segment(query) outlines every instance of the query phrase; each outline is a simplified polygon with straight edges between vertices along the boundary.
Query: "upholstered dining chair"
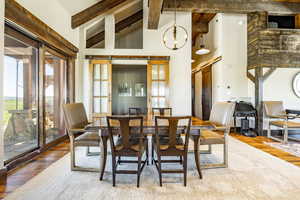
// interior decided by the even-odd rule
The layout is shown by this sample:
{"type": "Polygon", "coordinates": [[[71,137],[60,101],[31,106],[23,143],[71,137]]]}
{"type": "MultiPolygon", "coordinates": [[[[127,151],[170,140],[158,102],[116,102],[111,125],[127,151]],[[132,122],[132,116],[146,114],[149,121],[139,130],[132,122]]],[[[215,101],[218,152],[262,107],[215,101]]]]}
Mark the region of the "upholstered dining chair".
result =
{"type": "Polygon", "coordinates": [[[70,139],[71,164],[71,170],[74,171],[85,171],[98,172],[99,170],[100,169],[92,168],[87,168],[76,166],[75,148],[78,147],[87,147],[87,155],[95,155],[89,153],[89,147],[99,147],[100,143],[100,137],[98,133],[98,131],[85,130],[85,127],[89,124],[84,106],[82,103],[74,103],[70,104],[64,104],[63,107],[64,117],[66,124],[68,135],[70,139]]]}
{"type": "Polygon", "coordinates": [[[152,115],[155,116],[172,116],[172,108],[152,108],[152,115]]]}
{"type": "Polygon", "coordinates": [[[300,129],[300,123],[298,122],[288,121],[300,117],[296,115],[293,116],[294,112],[293,110],[288,110],[284,109],[283,102],[281,101],[265,101],[263,102],[265,113],[265,115],[268,121],[268,128],[267,137],[280,142],[287,143],[289,138],[288,135],[288,131],[291,130],[300,129]],[[272,136],[271,131],[272,131],[271,127],[273,126],[276,127],[284,131],[283,135],[283,139],[282,139],[272,136]]]}
{"type": "Polygon", "coordinates": [[[140,176],[143,170],[146,163],[148,163],[148,141],[146,137],[143,132],[143,116],[133,117],[116,117],[112,116],[107,118],[107,122],[112,154],[112,166],[113,182],[113,186],[117,185],[116,184],[116,174],[137,174],[137,188],[140,184],[140,176]],[[137,163],[138,165],[137,170],[118,170],[118,164],[122,163],[137,163]],[[119,132],[119,136],[116,142],[114,137],[116,129],[114,128],[118,125],[120,129],[119,132]],[[121,160],[125,157],[136,157],[138,161],[134,160],[125,160],[127,159],[121,160]],[[146,157],[143,161],[142,158],[146,151],[146,157]]]}
{"type": "Polygon", "coordinates": [[[183,173],[184,177],[184,187],[187,183],[187,158],[189,137],[191,124],[191,117],[171,117],[155,116],[155,137],[152,138],[152,159],[158,171],[159,175],[159,183],[162,187],[162,173],[183,173]],[[179,163],[183,165],[182,169],[172,170],[162,169],[162,163],[179,163]],[[163,160],[162,157],[178,157],[181,159],[169,160],[163,160]],[[167,130],[168,137],[161,136],[160,131],[166,132],[164,131],[167,130]],[[183,131],[179,129],[179,125],[184,126],[183,131]],[[154,151],[156,154],[156,160],[154,157],[154,151]]]}
{"type": "MultiPolygon", "coordinates": [[[[201,135],[199,139],[200,140],[199,144],[202,145],[208,145],[209,147],[209,152],[205,152],[208,153],[212,153],[211,150],[211,145],[214,145],[219,144],[223,145],[223,161],[222,163],[218,163],[208,164],[201,165],[201,168],[207,169],[208,168],[219,168],[228,167],[228,139],[232,122],[234,110],[235,108],[235,103],[233,102],[216,102],[212,107],[211,113],[210,116],[209,121],[205,122],[207,123],[213,128],[211,129],[201,130],[201,135]]],[[[195,162],[198,166],[198,169],[200,169],[200,163],[195,162]]],[[[200,171],[199,173],[200,175],[202,173],[200,171]]]]}

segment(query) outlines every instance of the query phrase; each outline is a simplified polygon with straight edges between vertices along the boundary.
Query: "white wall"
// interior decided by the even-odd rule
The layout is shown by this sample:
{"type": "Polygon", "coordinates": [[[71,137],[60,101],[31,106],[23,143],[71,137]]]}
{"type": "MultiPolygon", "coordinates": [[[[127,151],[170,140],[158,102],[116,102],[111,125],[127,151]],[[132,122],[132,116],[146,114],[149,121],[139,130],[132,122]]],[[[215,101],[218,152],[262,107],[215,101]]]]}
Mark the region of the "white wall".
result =
{"type": "MultiPolygon", "coordinates": [[[[182,115],[191,114],[191,12],[182,12],[178,13],[177,19],[177,23],[184,26],[187,29],[189,38],[187,43],[184,48],[174,51],[169,50],[163,45],[162,41],[162,37],[163,33],[167,28],[173,24],[173,13],[163,13],[160,19],[159,30],[147,30],[147,23],[148,11],[147,0],[144,0],[144,8],[143,49],[107,49],[109,48],[101,49],[86,49],[84,53],[88,55],[155,55],[170,56],[170,105],[173,109],[175,115],[182,115]]],[[[79,86],[86,88],[82,83],[78,83],[78,87],[79,86]]],[[[79,69],[79,71],[84,71],[83,69],[79,69]]],[[[79,77],[78,81],[83,79],[79,77]]],[[[77,73],[81,75],[85,73],[77,73]]],[[[86,68],[88,66],[82,66],[86,68]]],[[[84,98],[88,98],[86,95],[84,98]]]]}
{"type": "Polygon", "coordinates": [[[45,23],[53,29],[60,34],[66,39],[72,43],[76,46],[80,45],[79,44],[79,29],[72,30],[71,25],[71,14],[56,0],[47,1],[43,0],[16,0],[16,1],[45,23]]]}
{"type": "Polygon", "coordinates": [[[212,70],[213,94],[213,102],[222,101],[233,100],[248,96],[248,82],[246,74],[247,64],[247,16],[240,14],[227,14],[219,13],[211,21],[209,25],[209,33],[203,36],[205,44],[211,51],[210,55],[203,56],[201,62],[220,56],[222,56],[222,60],[213,65],[212,70]]]}
{"type": "Polygon", "coordinates": [[[4,155],[3,134],[3,116],[3,78],[4,60],[4,13],[5,1],[0,1],[0,169],[2,169],[4,165],[4,155]]]}

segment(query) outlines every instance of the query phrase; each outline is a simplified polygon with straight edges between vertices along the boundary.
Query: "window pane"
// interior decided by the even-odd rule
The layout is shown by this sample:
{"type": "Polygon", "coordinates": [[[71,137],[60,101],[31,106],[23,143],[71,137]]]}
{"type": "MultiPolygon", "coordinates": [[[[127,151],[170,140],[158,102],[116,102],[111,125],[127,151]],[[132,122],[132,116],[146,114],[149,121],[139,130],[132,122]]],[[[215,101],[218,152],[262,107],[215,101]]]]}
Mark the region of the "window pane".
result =
{"type": "Polygon", "coordinates": [[[108,81],[102,81],[101,84],[101,96],[108,96],[108,81]]]}
{"type": "Polygon", "coordinates": [[[65,60],[53,55],[47,51],[45,54],[45,86],[44,84],[45,90],[45,113],[44,120],[46,135],[46,142],[48,143],[64,135],[65,135],[65,128],[62,110],[62,106],[66,101],[66,62],[65,60]]]}
{"type": "Polygon", "coordinates": [[[100,89],[100,83],[102,82],[98,81],[95,81],[94,84],[94,96],[100,96],[100,91],[101,87],[100,89]]]}
{"type": "Polygon", "coordinates": [[[108,78],[108,65],[106,64],[101,64],[101,79],[103,80],[107,80],[108,78]]]}
{"type": "Polygon", "coordinates": [[[100,79],[100,64],[95,64],[94,67],[94,79],[100,79]]]}
{"type": "Polygon", "coordinates": [[[166,107],[166,99],[164,98],[159,98],[159,107],[163,108],[166,107]]]}
{"type": "Polygon", "coordinates": [[[158,65],[152,65],[152,80],[158,80],[158,65]]]}
{"type": "Polygon", "coordinates": [[[157,108],[155,107],[159,107],[159,105],[158,98],[152,98],[152,107],[157,108]]]}
{"type": "Polygon", "coordinates": [[[159,89],[159,85],[157,81],[153,81],[152,84],[152,96],[159,96],[158,89],[159,89]]]}
{"type": "Polygon", "coordinates": [[[101,113],[107,113],[108,111],[108,98],[101,98],[101,113]]]}
{"type": "Polygon", "coordinates": [[[165,80],[166,78],[165,69],[165,65],[159,65],[159,80],[165,80]]]}
{"type": "Polygon", "coordinates": [[[100,107],[101,101],[100,103],[100,98],[94,98],[94,113],[100,113],[100,109],[101,105],[100,107]]]}
{"type": "Polygon", "coordinates": [[[165,96],[166,94],[165,95],[166,86],[165,82],[161,81],[160,83],[159,81],[159,96],[165,96]]]}
{"type": "Polygon", "coordinates": [[[22,42],[18,39],[5,34],[4,41],[5,48],[4,49],[5,54],[4,57],[4,85],[3,89],[4,99],[4,113],[2,127],[4,131],[4,148],[5,160],[11,159],[25,152],[38,147],[37,115],[37,68],[38,50],[22,42]]]}

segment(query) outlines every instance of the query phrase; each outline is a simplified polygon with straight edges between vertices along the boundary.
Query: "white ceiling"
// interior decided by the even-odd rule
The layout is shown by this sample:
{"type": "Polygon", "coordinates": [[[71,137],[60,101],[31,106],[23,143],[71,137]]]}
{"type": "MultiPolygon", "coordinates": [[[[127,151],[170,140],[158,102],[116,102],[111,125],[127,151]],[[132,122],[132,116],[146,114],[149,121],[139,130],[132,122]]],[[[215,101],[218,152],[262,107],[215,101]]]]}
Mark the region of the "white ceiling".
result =
{"type": "Polygon", "coordinates": [[[72,15],[73,15],[91,6],[96,3],[102,1],[100,0],[56,0],[72,15]]]}

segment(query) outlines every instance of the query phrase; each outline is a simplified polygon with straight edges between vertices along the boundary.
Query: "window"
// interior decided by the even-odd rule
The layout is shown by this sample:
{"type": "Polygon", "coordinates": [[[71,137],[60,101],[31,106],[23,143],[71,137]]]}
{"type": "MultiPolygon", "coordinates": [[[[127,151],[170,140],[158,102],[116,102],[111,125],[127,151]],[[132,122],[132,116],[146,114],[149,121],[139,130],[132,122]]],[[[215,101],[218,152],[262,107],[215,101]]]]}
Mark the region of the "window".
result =
{"type": "Polygon", "coordinates": [[[4,142],[5,160],[9,160],[26,152],[34,149],[38,147],[38,129],[37,125],[38,123],[37,116],[38,112],[37,95],[37,91],[38,53],[37,44],[14,30],[7,28],[5,30],[5,36],[4,40],[5,42],[4,71],[4,128],[4,142]]]}
{"type": "Polygon", "coordinates": [[[46,143],[52,142],[52,141],[65,135],[65,128],[62,109],[62,105],[66,102],[66,70],[67,64],[66,59],[57,55],[54,51],[49,49],[45,52],[44,59],[45,57],[44,66],[44,99],[45,97],[44,104],[44,129],[46,136],[46,143]]]}

